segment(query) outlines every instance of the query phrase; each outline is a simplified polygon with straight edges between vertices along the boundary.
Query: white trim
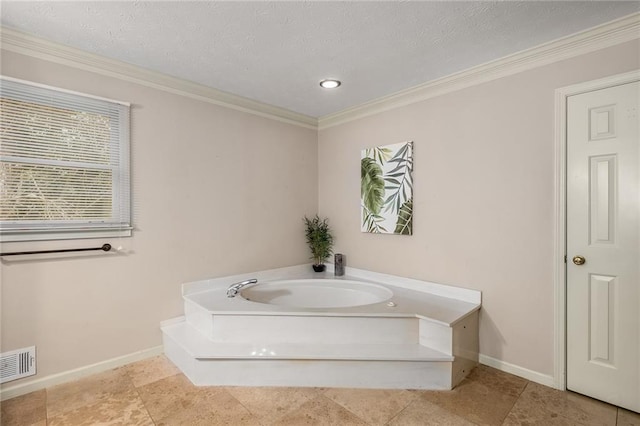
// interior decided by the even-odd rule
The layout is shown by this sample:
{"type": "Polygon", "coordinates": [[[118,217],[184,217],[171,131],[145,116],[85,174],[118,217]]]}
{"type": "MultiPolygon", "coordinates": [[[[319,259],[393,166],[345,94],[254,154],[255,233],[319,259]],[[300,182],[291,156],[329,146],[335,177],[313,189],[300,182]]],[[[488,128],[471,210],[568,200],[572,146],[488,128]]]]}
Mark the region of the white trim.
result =
{"type": "Polygon", "coordinates": [[[370,102],[318,118],[318,126],[320,130],[425,100],[472,86],[491,81],[562,60],[567,59],[640,38],[640,13],[636,13],[572,35],[565,37],[453,74],[428,82],[370,102]]]}
{"type": "Polygon", "coordinates": [[[61,64],[157,89],[247,113],[311,129],[317,129],[317,119],[309,116],[235,95],[192,82],[163,74],[120,61],[107,58],[43,39],[15,30],[2,27],[0,31],[1,49],[61,64]]]}
{"type": "Polygon", "coordinates": [[[106,371],[131,363],[156,356],[163,353],[163,346],[159,345],[154,347],[129,354],[71,370],[51,375],[32,381],[25,383],[21,383],[11,386],[3,386],[0,392],[0,401],[2,401],[32,392],[85,377],[91,375],[106,371]]]}
{"type": "Polygon", "coordinates": [[[566,367],[565,359],[566,347],[566,324],[565,311],[566,305],[565,284],[566,266],[565,262],[566,250],[566,219],[565,215],[566,183],[565,167],[566,163],[566,99],[559,88],[555,93],[555,147],[554,160],[555,164],[554,181],[554,210],[555,214],[554,227],[553,273],[554,285],[554,345],[553,349],[554,363],[554,387],[561,390],[566,390],[566,379],[565,375],[566,367]]]}
{"type": "Polygon", "coordinates": [[[554,347],[554,388],[566,390],[566,270],[565,266],[566,244],[566,150],[567,146],[566,135],[566,118],[567,98],[571,96],[633,82],[640,81],[640,69],[630,72],[560,88],[555,91],[555,160],[554,183],[555,187],[554,226],[554,328],[555,332],[554,347]]]}
{"type": "Polygon", "coordinates": [[[103,228],[93,229],[59,230],[54,229],[40,230],[31,230],[27,232],[16,232],[14,233],[0,232],[0,243],[12,243],[38,241],[71,240],[85,239],[114,238],[131,237],[133,228],[126,226],[110,229],[103,228]]]}
{"type": "Polygon", "coordinates": [[[504,372],[515,375],[539,384],[550,387],[555,387],[553,376],[547,375],[499,360],[486,355],[480,354],[479,357],[479,362],[484,365],[486,365],[504,372]]]}

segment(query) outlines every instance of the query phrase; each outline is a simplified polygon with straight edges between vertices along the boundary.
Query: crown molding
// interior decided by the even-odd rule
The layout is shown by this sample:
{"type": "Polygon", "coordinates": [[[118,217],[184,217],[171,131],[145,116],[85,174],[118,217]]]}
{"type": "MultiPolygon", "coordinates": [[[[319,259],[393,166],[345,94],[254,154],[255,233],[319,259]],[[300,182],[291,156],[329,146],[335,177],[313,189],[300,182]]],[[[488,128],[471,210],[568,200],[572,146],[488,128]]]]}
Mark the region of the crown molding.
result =
{"type": "Polygon", "coordinates": [[[5,50],[44,60],[127,81],[243,112],[291,124],[311,129],[317,129],[317,118],[309,116],[232,94],[186,80],[170,76],[120,61],[93,54],[74,48],[33,36],[10,28],[2,27],[0,31],[0,47],[5,50]]]}
{"type": "Polygon", "coordinates": [[[468,87],[498,79],[555,62],[585,54],[622,43],[640,38],[640,13],[635,13],[624,17],[544,44],[437,79],[336,113],[320,117],[318,121],[318,128],[321,130],[386,111],[405,106],[468,87]]]}

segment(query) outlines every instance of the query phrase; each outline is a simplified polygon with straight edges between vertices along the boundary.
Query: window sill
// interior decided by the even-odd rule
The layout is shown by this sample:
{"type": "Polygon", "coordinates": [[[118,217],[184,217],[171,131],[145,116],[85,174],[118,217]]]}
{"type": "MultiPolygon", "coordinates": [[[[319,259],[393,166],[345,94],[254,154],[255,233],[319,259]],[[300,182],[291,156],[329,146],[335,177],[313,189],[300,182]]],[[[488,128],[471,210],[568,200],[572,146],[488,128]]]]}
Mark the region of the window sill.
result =
{"type": "Polygon", "coordinates": [[[132,228],[105,229],[61,230],[48,230],[26,231],[4,231],[0,232],[0,243],[38,241],[49,241],[60,240],[83,239],[132,237],[132,228]]]}

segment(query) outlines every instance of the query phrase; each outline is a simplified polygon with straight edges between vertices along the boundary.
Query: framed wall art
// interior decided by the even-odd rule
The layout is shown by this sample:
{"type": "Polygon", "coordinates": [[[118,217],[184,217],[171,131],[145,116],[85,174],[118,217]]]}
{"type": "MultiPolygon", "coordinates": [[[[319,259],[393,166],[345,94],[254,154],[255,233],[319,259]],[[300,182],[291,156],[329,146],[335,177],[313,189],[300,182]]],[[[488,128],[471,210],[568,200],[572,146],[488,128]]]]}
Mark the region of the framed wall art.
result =
{"type": "Polygon", "coordinates": [[[413,141],[406,142],[364,149],[361,154],[361,232],[374,233],[412,235],[413,223],[413,184],[412,180],[413,162],[413,141]]]}

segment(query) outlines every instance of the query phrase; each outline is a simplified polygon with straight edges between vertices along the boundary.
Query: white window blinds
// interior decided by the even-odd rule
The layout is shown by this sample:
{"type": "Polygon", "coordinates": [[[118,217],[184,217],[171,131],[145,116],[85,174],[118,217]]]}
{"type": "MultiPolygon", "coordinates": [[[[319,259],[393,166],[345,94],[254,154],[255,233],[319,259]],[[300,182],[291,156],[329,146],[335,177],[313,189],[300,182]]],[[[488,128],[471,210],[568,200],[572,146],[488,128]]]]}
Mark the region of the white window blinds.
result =
{"type": "Polygon", "coordinates": [[[117,102],[2,77],[0,81],[0,235],[4,241],[93,237],[112,235],[130,235],[129,128],[129,104],[117,102]]]}

